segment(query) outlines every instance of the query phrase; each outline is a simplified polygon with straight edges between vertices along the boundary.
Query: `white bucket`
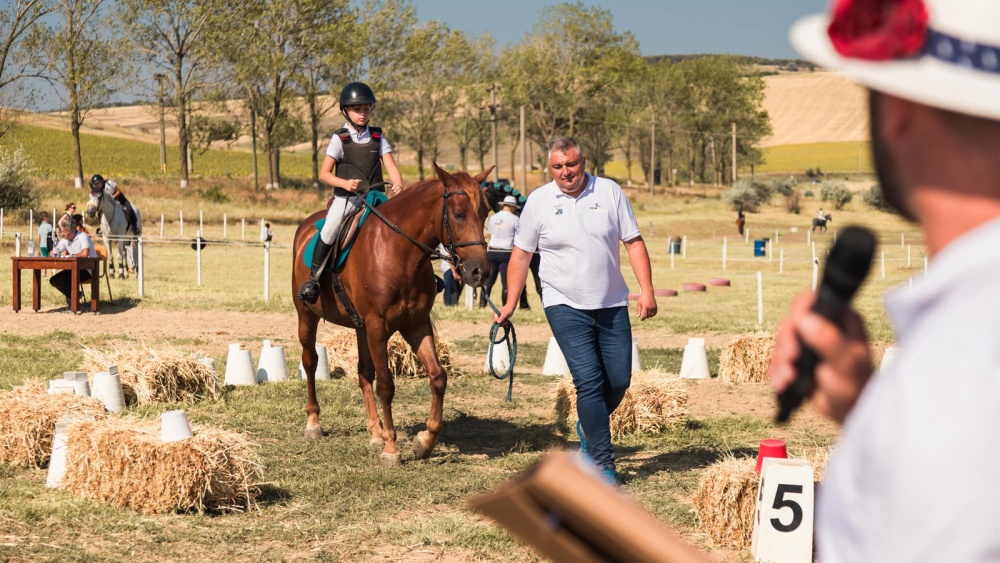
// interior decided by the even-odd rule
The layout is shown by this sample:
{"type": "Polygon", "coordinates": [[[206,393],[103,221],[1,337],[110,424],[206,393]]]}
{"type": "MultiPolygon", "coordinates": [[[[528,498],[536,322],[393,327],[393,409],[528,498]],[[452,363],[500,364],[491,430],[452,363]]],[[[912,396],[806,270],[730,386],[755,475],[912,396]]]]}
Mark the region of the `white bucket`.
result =
{"type": "Polygon", "coordinates": [[[542,370],[542,375],[559,376],[566,376],[570,375],[570,370],[563,354],[554,336],[551,336],[549,342],[542,370]]]}
{"type": "Polygon", "coordinates": [[[704,338],[690,338],[687,345],[685,346],[680,373],[680,378],[693,379],[705,379],[710,378],[707,359],[707,355],[704,338]]]}
{"type": "Polygon", "coordinates": [[[61,380],[57,379],[55,380],[50,380],[49,383],[48,394],[65,393],[75,393],[74,387],[75,381],[61,380]]]}
{"type": "Polygon", "coordinates": [[[639,350],[636,337],[632,337],[631,342],[631,372],[634,373],[641,371],[641,363],[639,350]]]}
{"type": "Polygon", "coordinates": [[[228,354],[229,358],[227,362],[224,381],[225,385],[256,385],[257,383],[250,350],[234,350],[231,348],[228,354]]]}
{"type": "Polygon", "coordinates": [[[91,393],[89,382],[85,379],[81,381],[79,380],[73,382],[73,387],[75,395],[90,397],[91,393]]]}
{"type": "Polygon", "coordinates": [[[66,472],[66,450],[68,438],[68,433],[69,423],[61,421],[56,423],[52,452],[50,458],[46,482],[46,487],[51,488],[58,488],[66,472]]]}
{"type": "Polygon", "coordinates": [[[510,365],[510,360],[509,353],[506,342],[495,344],[491,342],[488,348],[486,356],[484,360],[484,372],[490,372],[490,350],[492,350],[492,361],[493,371],[498,374],[502,374],[506,372],[510,365]]]}
{"type": "Polygon", "coordinates": [[[63,379],[67,381],[75,381],[78,372],[74,371],[64,371],[63,374],[63,379]]]}
{"type": "Polygon", "coordinates": [[[185,410],[174,410],[165,412],[161,415],[161,441],[166,442],[173,442],[187,439],[193,436],[186,414],[185,410]]]}
{"type": "Polygon", "coordinates": [[[108,411],[113,412],[119,412],[124,408],[125,402],[119,375],[106,372],[97,372],[94,376],[94,384],[92,390],[92,396],[102,402],[108,411]]]}
{"type": "Polygon", "coordinates": [[[198,358],[198,362],[203,364],[210,368],[213,374],[217,374],[215,363],[213,358],[207,357],[201,357],[203,358],[198,358]]]}
{"type": "Polygon", "coordinates": [[[288,380],[288,371],[283,347],[275,347],[267,346],[262,349],[256,374],[258,382],[275,382],[288,380]]]}
{"type": "Polygon", "coordinates": [[[315,376],[315,380],[329,380],[331,377],[329,369],[328,354],[327,348],[321,344],[316,344],[315,348],[318,355],[318,359],[315,376]]]}

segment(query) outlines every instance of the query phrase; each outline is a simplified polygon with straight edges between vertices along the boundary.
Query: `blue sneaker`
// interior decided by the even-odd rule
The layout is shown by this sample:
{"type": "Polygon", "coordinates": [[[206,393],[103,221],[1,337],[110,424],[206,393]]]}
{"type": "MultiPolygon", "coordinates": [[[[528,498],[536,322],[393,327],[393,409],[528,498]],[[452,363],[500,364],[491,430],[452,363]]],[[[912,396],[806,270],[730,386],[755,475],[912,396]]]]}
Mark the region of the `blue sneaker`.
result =
{"type": "Polygon", "coordinates": [[[606,469],[601,470],[602,475],[606,482],[615,488],[619,485],[619,481],[617,471],[614,469],[606,469]]]}
{"type": "Polygon", "coordinates": [[[576,425],[576,431],[578,435],[580,443],[580,450],[582,454],[588,457],[590,456],[589,451],[588,445],[583,431],[582,424],[579,420],[576,425]]]}

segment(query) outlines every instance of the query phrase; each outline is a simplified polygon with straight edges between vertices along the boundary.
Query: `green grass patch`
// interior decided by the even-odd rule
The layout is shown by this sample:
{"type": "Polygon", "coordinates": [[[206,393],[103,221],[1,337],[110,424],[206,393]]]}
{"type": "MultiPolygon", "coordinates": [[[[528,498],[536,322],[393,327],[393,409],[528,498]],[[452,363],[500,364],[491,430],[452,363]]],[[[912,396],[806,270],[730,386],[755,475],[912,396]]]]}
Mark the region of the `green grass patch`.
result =
{"type": "Polygon", "coordinates": [[[874,172],[870,149],[870,144],[866,141],[852,141],[846,142],[818,143],[764,147],[764,162],[756,168],[757,173],[780,173],[804,174],[807,169],[821,169],[824,173],[845,172],[870,174],[874,172]]]}

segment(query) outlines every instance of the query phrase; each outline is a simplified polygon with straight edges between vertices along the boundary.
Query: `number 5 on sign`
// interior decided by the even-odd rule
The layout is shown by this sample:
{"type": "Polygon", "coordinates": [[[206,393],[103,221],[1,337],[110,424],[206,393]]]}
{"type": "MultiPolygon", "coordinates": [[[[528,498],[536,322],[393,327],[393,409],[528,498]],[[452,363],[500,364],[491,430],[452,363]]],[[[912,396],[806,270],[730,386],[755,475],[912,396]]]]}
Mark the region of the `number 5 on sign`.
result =
{"type": "Polygon", "coordinates": [[[764,458],[762,467],[756,506],[751,552],[756,562],[781,563],[808,563],[812,561],[814,501],[813,469],[807,461],[775,458],[764,458]]]}

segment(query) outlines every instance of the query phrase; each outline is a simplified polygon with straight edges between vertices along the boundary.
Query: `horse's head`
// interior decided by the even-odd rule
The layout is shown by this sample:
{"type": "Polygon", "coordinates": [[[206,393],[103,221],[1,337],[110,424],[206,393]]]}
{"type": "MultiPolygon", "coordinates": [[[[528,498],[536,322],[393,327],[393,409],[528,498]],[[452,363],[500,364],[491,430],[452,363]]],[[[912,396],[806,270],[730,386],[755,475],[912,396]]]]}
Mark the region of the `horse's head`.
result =
{"type": "Polygon", "coordinates": [[[89,219],[96,221],[97,219],[104,192],[100,190],[96,191],[92,191],[90,195],[85,213],[89,219]]]}
{"type": "Polygon", "coordinates": [[[458,261],[457,266],[464,282],[480,288],[490,275],[490,265],[488,260],[484,235],[484,224],[490,210],[489,203],[479,187],[492,170],[492,167],[476,176],[471,176],[465,172],[459,172],[453,175],[440,168],[434,162],[434,169],[443,186],[444,194],[444,204],[442,234],[442,243],[458,261]]]}

